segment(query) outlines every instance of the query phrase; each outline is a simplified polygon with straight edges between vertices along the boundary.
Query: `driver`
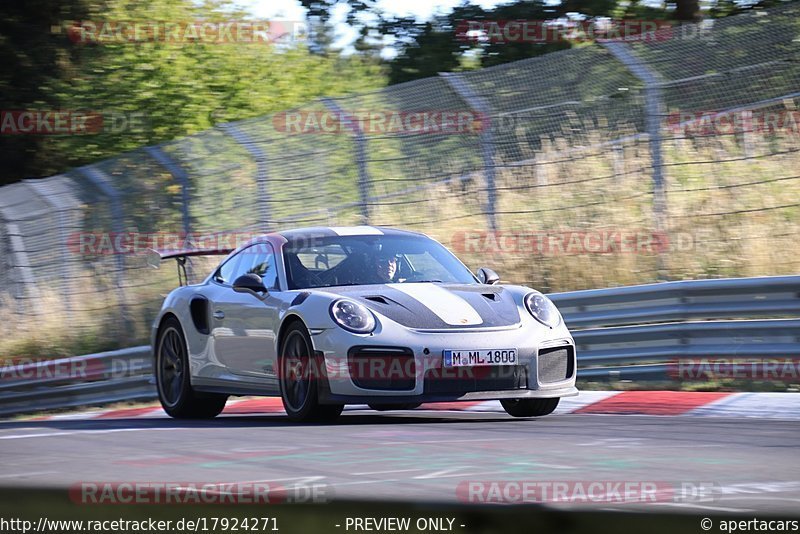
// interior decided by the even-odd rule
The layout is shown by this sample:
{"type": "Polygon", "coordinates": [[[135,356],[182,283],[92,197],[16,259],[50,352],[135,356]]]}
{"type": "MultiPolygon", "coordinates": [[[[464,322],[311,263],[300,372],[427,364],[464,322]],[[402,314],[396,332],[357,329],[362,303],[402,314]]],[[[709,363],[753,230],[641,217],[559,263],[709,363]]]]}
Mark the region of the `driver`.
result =
{"type": "Polygon", "coordinates": [[[378,252],[372,259],[371,273],[377,281],[376,283],[392,283],[397,273],[397,258],[395,255],[385,252],[378,252]]]}

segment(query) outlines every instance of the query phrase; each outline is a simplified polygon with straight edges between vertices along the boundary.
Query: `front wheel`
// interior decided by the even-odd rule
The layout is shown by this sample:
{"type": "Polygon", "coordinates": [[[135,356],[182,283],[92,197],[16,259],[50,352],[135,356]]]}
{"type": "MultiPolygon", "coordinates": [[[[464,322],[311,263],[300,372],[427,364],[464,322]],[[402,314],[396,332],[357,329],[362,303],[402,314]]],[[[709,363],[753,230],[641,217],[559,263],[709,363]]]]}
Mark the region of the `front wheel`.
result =
{"type": "Polygon", "coordinates": [[[170,318],[165,321],[159,332],[156,345],[156,360],[155,365],[157,389],[160,403],[167,414],[174,418],[183,419],[202,419],[215,417],[224,409],[227,399],[227,395],[197,393],[192,389],[190,381],[190,371],[188,363],[188,350],[181,326],[177,319],[170,318]]]}
{"type": "Polygon", "coordinates": [[[506,412],[513,417],[531,417],[544,416],[553,412],[559,404],[560,398],[545,398],[541,399],[502,399],[500,402],[506,412]]]}
{"type": "Polygon", "coordinates": [[[313,346],[306,328],[298,322],[290,326],[281,344],[279,361],[280,377],[280,388],[283,405],[289,419],[299,422],[322,422],[335,420],[343,410],[343,405],[321,405],[318,401],[318,382],[323,379],[314,359],[313,346]]]}

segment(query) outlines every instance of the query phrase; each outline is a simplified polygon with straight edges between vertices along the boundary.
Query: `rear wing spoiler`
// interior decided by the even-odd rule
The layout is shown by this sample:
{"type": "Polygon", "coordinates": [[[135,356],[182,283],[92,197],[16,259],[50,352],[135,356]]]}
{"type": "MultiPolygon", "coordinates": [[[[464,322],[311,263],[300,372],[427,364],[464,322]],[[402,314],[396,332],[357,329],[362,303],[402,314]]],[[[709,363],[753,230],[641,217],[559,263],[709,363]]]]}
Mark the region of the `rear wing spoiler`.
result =
{"type": "Polygon", "coordinates": [[[200,249],[189,248],[180,250],[160,251],[153,249],[148,249],[148,264],[152,267],[159,268],[162,261],[172,259],[176,259],[179,284],[183,286],[188,284],[188,278],[186,270],[186,264],[187,258],[197,256],[226,256],[235,250],[234,248],[200,249]]]}

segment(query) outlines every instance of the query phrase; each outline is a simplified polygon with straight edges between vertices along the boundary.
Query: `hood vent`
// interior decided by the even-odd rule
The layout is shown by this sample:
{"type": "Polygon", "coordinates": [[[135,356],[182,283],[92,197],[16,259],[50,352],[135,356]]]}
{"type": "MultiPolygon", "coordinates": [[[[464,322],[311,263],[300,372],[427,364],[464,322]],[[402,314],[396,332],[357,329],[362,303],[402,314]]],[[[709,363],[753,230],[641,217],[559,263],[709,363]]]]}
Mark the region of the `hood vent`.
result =
{"type": "Polygon", "coordinates": [[[495,293],[484,293],[481,295],[489,300],[494,301],[498,300],[498,295],[495,293]]]}
{"type": "Polygon", "coordinates": [[[385,298],[381,296],[365,296],[364,299],[381,304],[387,305],[389,303],[386,298],[385,298]]]}

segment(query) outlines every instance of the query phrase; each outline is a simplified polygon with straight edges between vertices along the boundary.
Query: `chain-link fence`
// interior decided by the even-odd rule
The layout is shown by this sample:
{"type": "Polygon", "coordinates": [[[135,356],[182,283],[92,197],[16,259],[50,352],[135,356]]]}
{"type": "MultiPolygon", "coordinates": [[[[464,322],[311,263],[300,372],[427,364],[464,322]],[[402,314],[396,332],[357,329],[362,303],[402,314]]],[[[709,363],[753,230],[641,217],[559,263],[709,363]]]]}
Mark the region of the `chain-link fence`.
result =
{"type": "Polygon", "coordinates": [[[223,232],[262,232],[295,226],[373,224],[422,230],[452,248],[470,267],[491,266],[505,279],[553,292],[660,280],[797,273],[800,262],[793,243],[800,232],[800,53],[800,6],[796,4],[675,29],[650,40],[598,42],[497,67],[405,83],[371,93],[319,101],[272,116],[223,125],[201,134],[140,150],[47,179],[26,181],[0,188],[0,311],[8,336],[24,335],[25,329],[64,328],[110,333],[122,342],[141,340],[161,298],[176,283],[172,269],[152,270],[143,251],[223,232]]]}

